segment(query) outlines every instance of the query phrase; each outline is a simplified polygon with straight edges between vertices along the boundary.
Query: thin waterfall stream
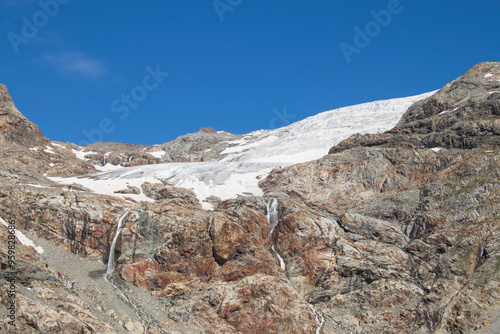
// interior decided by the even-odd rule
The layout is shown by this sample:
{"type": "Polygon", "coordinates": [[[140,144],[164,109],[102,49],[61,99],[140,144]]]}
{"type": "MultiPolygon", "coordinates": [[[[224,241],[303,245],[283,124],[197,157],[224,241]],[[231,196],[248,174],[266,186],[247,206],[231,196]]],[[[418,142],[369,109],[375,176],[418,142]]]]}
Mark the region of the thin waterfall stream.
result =
{"type": "MultiPolygon", "coordinates": [[[[272,241],[272,235],[275,228],[278,224],[279,219],[278,210],[278,201],[275,197],[270,199],[262,201],[266,206],[267,213],[266,215],[270,228],[270,236],[272,241]]],[[[286,272],[286,267],[285,263],[283,259],[276,249],[273,242],[272,247],[271,247],[278,259],[281,268],[286,272]]]]}
{"type": "Polygon", "coordinates": [[[106,276],[111,276],[115,270],[115,249],[117,241],[122,229],[123,220],[125,219],[128,214],[129,213],[124,213],[120,218],[118,222],[116,233],[113,239],[110,250],[107,269],[106,276]]]}
{"type": "MultiPolygon", "coordinates": [[[[149,314],[143,310],[140,305],[126,294],[122,285],[115,274],[116,261],[115,256],[115,252],[117,241],[123,227],[123,222],[128,214],[127,212],[120,217],[117,225],[117,229],[110,248],[107,269],[104,279],[109,282],[121,300],[129,306],[140,320],[144,328],[144,333],[146,333],[152,325],[156,325],[157,328],[161,328],[161,324],[149,314]]],[[[165,332],[160,330],[160,334],[165,332]]]]}
{"type": "MultiPolygon", "coordinates": [[[[270,227],[270,236],[272,241],[272,235],[279,221],[278,206],[278,199],[274,198],[263,200],[267,210],[266,216],[270,227]]],[[[320,334],[321,330],[325,323],[325,319],[321,312],[312,304],[308,303],[315,317],[317,325],[316,334],[320,334]]],[[[278,259],[281,267],[286,273],[286,265],[283,259],[280,254],[276,251],[274,242],[271,247],[278,259]]]]}

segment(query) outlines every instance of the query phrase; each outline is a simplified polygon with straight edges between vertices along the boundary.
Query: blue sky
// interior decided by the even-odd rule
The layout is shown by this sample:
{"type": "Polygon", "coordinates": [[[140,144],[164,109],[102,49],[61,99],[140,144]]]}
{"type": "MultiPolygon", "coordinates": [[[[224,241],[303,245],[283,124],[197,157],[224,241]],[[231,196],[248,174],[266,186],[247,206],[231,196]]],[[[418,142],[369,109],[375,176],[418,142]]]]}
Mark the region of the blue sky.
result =
{"type": "Polygon", "coordinates": [[[0,83],[6,84],[19,110],[39,126],[46,137],[57,141],[81,143],[98,140],[146,144],[162,143],[205,126],[234,133],[244,133],[283,126],[323,111],[369,101],[414,95],[440,88],[479,62],[499,60],[500,2],[491,0],[475,1],[386,0],[382,1],[307,1],[193,0],[189,1],[151,0],[146,1],[0,0],[0,83]]]}

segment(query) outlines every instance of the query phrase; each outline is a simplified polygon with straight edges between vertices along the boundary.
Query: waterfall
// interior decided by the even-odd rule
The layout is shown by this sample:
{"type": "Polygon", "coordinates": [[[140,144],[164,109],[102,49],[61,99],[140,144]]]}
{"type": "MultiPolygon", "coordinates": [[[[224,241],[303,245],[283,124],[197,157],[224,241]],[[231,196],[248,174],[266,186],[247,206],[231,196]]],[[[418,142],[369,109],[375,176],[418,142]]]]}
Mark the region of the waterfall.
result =
{"type": "MultiPolygon", "coordinates": [[[[267,199],[262,202],[266,205],[267,212],[266,216],[270,227],[270,235],[271,237],[274,230],[278,223],[278,201],[275,197],[271,199],[267,199]]],[[[272,248],[278,259],[281,268],[286,272],[286,268],[284,260],[276,250],[274,245],[273,243],[272,248]]]]}
{"type": "MultiPolygon", "coordinates": [[[[278,223],[279,218],[278,213],[278,200],[275,198],[262,201],[266,206],[267,212],[266,216],[270,227],[270,237],[278,223]]],[[[317,323],[316,334],[320,334],[323,327],[325,323],[325,318],[319,310],[312,304],[308,303],[309,306],[315,317],[316,323],[317,323]]],[[[286,266],[284,260],[276,250],[274,244],[271,247],[276,255],[279,261],[280,266],[286,273],[286,266]]]]}
{"type": "Polygon", "coordinates": [[[116,233],[111,245],[109,256],[107,269],[106,276],[111,276],[113,273],[115,269],[115,249],[117,240],[120,233],[122,229],[122,224],[124,219],[127,215],[129,213],[124,213],[120,218],[118,222],[116,233]]]}
{"type": "Polygon", "coordinates": [[[275,197],[271,199],[265,200],[264,203],[266,206],[267,212],[266,216],[270,227],[270,234],[271,236],[273,232],[278,223],[278,210],[277,212],[278,205],[278,201],[275,197]]]}
{"type": "Polygon", "coordinates": [[[316,330],[316,334],[320,334],[321,332],[321,330],[325,322],[325,320],[323,316],[319,310],[314,306],[312,304],[308,304],[315,316],[316,324],[317,322],[318,326],[316,330]]]}
{"type": "Polygon", "coordinates": [[[280,255],[275,249],[274,245],[273,244],[272,249],[276,254],[278,258],[280,264],[281,270],[282,268],[285,272],[286,271],[286,267],[285,263],[283,259],[280,255]]]}
{"type": "MultiPolygon", "coordinates": [[[[144,333],[147,333],[151,325],[161,329],[162,324],[142,308],[139,303],[127,295],[122,283],[113,274],[115,270],[115,249],[118,237],[121,232],[124,220],[129,213],[124,213],[119,219],[116,232],[111,245],[108,262],[107,271],[103,278],[111,285],[119,298],[130,307],[139,319],[144,328],[144,333]]],[[[166,331],[160,330],[160,334],[166,334],[166,331]]]]}

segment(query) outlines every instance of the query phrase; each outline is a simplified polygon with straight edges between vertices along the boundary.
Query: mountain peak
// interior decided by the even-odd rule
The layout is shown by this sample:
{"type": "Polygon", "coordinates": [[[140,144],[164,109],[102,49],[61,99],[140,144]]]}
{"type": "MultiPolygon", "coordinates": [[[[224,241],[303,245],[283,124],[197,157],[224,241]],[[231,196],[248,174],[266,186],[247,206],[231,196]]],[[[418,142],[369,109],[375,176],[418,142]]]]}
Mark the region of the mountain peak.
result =
{"type": "Polygon", "coordinates": [[[217,133],[217,131],[210,127],[201,127],[199,130],[200,133],[217,133]]]}
{"type": "Polygon", "coordinates": [[[44,144],[44,138],[42,133],[36,125],[30,121],[18,111],[5,85],[0,84],[0,145],[5,146],[15,144],[29,147],[40,146],[44,144]]]}
{"type": "Polygon", "coordinates": [[[15,112],[19,112],[15,106],[6,86],[2,84],[0,84],[0,109],[4,110],[3,109],[15,112]]]}
{"type": "Polygon", "coordinates": [[[446,110],[453,110],[458,107],[461,108],[466,105],[469,101],[474,101],[491,99],[491,95],[500,91],[500,63],[485,62],[476,65],[467,71],[464,75],[449,83],[434,95],[425,100],[423,100],[411,107],[400,120],[399,125],[407,124],[432,117],[446,110]]]}

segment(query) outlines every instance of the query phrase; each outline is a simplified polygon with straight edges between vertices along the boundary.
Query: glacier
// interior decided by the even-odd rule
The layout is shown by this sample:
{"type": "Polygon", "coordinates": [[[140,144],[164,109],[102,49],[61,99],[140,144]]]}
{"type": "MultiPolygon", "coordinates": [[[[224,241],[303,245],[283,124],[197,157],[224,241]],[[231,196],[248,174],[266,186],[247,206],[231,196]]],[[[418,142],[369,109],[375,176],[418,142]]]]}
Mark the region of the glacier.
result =
{"type": "Polygon", "coordinates": [[[327,111],[275,130],[261,130],[252,132],[235,141],[228,141],[228,147],[212,162],[169,163],[131,167],[123,167],[84,176],[67,178],[51,177],[50,179],[62,184],[77,183],[97,193],[146,201],[152,201],[142,193],[137,195],[129,194],[115,194],[114,191],[125,189],[127,185],[140,187],[144,182],[159,183],[193,190],[202,204],[203,208],[209,210],[213,209],[212,205],[204,200],[211,196],[216,196],[223,200],[234,198],[240,195],[248,195],[263,196],[262,192],[257,183],[274,169],[321,158],[326,155],[331,147],[354,134],[380,133],[388,130],[395,126],[402,116],[413,103],[425,99],[436,92],[431,92],[415,96],[365,103],[327,111]]]}

